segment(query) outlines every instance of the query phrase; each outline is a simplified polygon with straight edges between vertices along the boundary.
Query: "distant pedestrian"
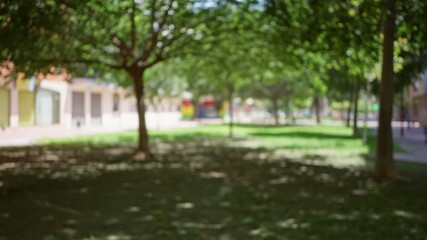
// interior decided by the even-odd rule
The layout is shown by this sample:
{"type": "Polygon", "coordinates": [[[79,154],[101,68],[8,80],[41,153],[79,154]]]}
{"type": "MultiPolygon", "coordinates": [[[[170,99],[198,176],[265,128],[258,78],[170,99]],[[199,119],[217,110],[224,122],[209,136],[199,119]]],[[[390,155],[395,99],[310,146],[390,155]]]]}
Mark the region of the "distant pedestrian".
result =
{"type": "Polygon", "coordinates": [[[425,140],[426,145],[427,143],[427,109],[421,116],[420,123],[424,130],[425,140]]]}
{"type": "Polygon", "coordinates": [[[410,111],[407,111],[405,115],[405,119],[407,123],[407,128],[411,128],[413,125],[412,115],[410,111]]]}
{"type": "Polygon", "coordinates": [[[424,128],[425,142],[427,145],[427,125],[425,125],[424,128]]]}
{"type": "MultiPolygon", "coordinates": [[[[426,123],[424,125],[424,130],[425,140],[426,145],[427,143],[427,123],[426,123]]],[[[427,122],[427,120],[424,121],[426,121],[427,122]]]]}

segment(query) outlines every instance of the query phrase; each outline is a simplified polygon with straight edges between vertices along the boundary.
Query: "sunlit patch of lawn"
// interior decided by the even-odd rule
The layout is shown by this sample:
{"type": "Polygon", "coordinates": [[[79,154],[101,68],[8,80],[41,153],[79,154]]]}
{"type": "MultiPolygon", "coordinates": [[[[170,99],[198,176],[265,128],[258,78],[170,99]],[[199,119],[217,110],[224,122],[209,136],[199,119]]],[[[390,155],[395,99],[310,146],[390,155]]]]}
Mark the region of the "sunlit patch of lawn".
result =
{"type": "MultiPolygon", "coordinates": [[[[331,165],[337,167],[353,167],[372,168],[372,156],[375,151],[376,137],[369,134],[367,144],[363,144],[360,137],[352,137],[352,129],[342,126],[318,125],[320,126],[284,126],[242,125],[236,125],[234,128],[234,139],[240,141],[229,141],[230,145],[253,147],[259,147],[274,150],[275,155],[286,157],[296,162],[319,165],[331,165]]],[[[150,138],[153,143],[165,142],[188,141],[198,141],[205,138],[227,140],[229,130],[227,125],[210,125],[198,127],[156,131],[149,131],[150,138]]],[[[134,146],[137,140],[137,134],[135,130],[122,133],[116,133],[99,135],[81,136],[72,138],[60,139],[46,139],[41,142],[43,144],[64,146],[62,145],[69,145],[84,146],[83,149],[87,149],[91,147],[105,147],[113,145],[119,145],[134,146]]],[[[394,149],[396,152],[403,151],[396,143],[394,149]]],[[[406,165],[397,164],[400,166],[406,167],[406,165]]]]}
{"type": "MultiPolygon", "coordinates": [[[[355,138],[351,136],[351,129],[343,127],[319,126],[312,127],[310,126],[297,126],[267,127],[234,126],[234,134],[236,138],[247,137],[261,141],[263,145],[266,145],[277,148],[288,148],[302,150],[309,150],[323,148],[330,148],[341,152],[346,151],[363,151],[367,149],[360,143],[360,138],[355,138]]],[[[225,125],[215,125],[213,126],[208,126],[156,131],[150,131],[150,137],[154,140],[183,140],[206,136],[207,137],[218,137],[222,136],[226,137],[228,133],[228,127],[225,125]]],[[[104,144],[112,144],[130,142],[134,142],[138,139],[136,131],[128,131],[130,132],[95,135],[83,136],[61,139],[47,139],[40,141],[43,143],[54,144],[81,143],[104,144]]]]}
{"type": "MultiPolygon", "coordinates": [[[[234,136],[238,139],[246,139],[245,145],[251,146],[264,147],[270,149],[274,149],[277,154],[284,155],[300,162],[325,165],[332,165],[344,167],[349,166],[366,166],[369,153],[374,153],[376,141],[374,136],[369,136],[367,145],[363,144],[360,137],[352,137],[352,129],[342,126],[278,126],[238,125],[234,127],[234,136]]],[[[229,129],[227,125],[211,125],[191,128],[173,129],[172,130],[150,131],[150,138],[152,142],[167,141],[187,141],[196,140],[202,138],[227,138],[229,129]]],[[[47,139],[42,141],[43,144],[60,144],[100,146],[105,145],[128,144],[134,144],[137,140],[137,135],[136,131],[129,131],[129,132],[87,136],[81,136],[72,138],[60,139],[47,139]]],[[[394,150],[401,151],[400,147],[396,145],[394,150]]]]}

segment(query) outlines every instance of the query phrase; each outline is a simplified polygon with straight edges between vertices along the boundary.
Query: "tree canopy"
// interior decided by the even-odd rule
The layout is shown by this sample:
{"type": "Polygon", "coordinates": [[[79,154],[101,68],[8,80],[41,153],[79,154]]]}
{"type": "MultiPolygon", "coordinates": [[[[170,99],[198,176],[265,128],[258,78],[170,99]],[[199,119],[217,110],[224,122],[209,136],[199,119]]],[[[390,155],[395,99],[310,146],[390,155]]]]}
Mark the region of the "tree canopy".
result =
{"type": "MultiPolygon", "coordinates": [[[[176,60],[181,69],[173,70],[186,79],[189,88],[202,89],[199,95],[206,90],[215,91],[231,103],[236,93],[258,86],[269,97],[276,95],[282,100],[311,98],[320,123],[319,107],[321,99],[326,96],[337,101],[348,101],[353,103],[354,112],[356,116],[359,92],[374,76],[382,81],[379,88],[380,112],[376,174],[387,178],[393,172],[391,128],[391,118],[394,88],[401,89],[411,83],[411,78],[426,67],[427,40],[427,1],[367,0],[338,1],[332,0],[318,1],[268,0],[264,1],[188,0],[126,0],[122,1],[110,0],[57,0],[15,1],[7,0],[0,4],[0,51],[3,63],[13,63],[16,71],[32,74],[57,66],[65,67],[71,73],[76,73],[83,68],[109,75],[104,79],[115,80],[123,86],[132,87],[135,94],[139,118],[139,137],[138,151],[149,155],[148,136],[145,121],[144,98],[148,82],[152,88],[154,80],[145,80],[147,70],[156,67],[156,72],[169,71],[170,65],[164,64],[167,60],[176,60]]],[[[173,85],[176,78],[158,77],[168,85],[173,85]]],[[[352,126],[357,130],[357,116],[352,126]]]]}

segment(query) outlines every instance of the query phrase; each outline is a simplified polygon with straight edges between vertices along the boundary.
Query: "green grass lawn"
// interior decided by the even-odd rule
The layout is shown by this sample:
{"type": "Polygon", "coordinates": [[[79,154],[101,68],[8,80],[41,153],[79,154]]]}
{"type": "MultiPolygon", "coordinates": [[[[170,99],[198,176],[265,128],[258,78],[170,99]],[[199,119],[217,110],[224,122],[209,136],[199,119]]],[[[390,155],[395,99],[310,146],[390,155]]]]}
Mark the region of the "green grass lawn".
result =
{"type": "MultiPolygon", "coordinates": [[[[360,138],[352,136],[352,129],[338,126],[281,126],[283,127],[248,125],[239,125],[234,127],[234,137],[238,139],[237,144],[241,145],[246,143],[252,146],[261,147],[273,150],[278,154],[282,153],[289,157],[290,156],[300,162],[305,162],[338,166],[350,166],[348,165],[364,166],[371,163],[366,161],[368,154],[375,152],[375,137],[369,136],[367,145],[363,145],[360,138]]],[[[214,137],[215,138],[227,138],[229,129],[227,125],[212,125],[185,129],[176,129],[150,132],[150,139],[154,142],[192,141],[193,139],[214,137]]],[[[104,146],[120,144],[125,144],[137,141],[137,134],[134,130],[129,132],[86,136],[82,136],[71,138],[51,140],[49,139],[42,140],[41,143],[51,145],[74,145],[97,146],[104,146]]],[[[394,150],[402,151],[400,147],[396,145],[394,150]]]]}
{"type": "Polygon", "coordinates": [[[0,149],[0,239],[235,239],[427,239],[427,208],[425,204],[427,183],[425,166],[412,164],[398,164],[399,171],[412,178],[412,182],[374,183],[370,177],[371,162],[367,156],[375,140],[370,138],[370,145],[364,146],[358,138],[351,137],[351,130],[343,127],[320,126],[312,127],[289,126],[283,127],[239,126],[235,128],[235,138],[231,140],[226,137],[228,130],[226,126],[206,126],[197,128],[151,132],[152,146],[156,159],[141,161],[131,160],[137,135],[133,132],[82,137],[52,141],[46,140],[39,146],[0,149]]]}
{"type": "MultiPolygon", "coordinates": [[[[373,146],[363,146],[360,139],[351,136],[351,129],[343,127],[319,126],[291,126],[277,127],[242,125],[234,126],[234,137],[238,139],[247,138],[251,141],[255,140],[261,145],[271,148],[292,149],[300,151],[311,151],[315,149],[328,149],[342,153],[344,152],[351,153],[366,153],[368,148],[373,149],[373,146]]],[[[157,131],[150,131],[150,138],[155,141],[170,141],[189,140],[201,137],[228,137],[228,126],[224,125],[211,125],[207,126],[157,131]]],[[[137,140],[137,134],[134,130],[129,132],[84,136],[54,140],[46,139],[40,142],[44,144],[77,144],[104,145],[134,142],[137,140]]],[[[374,141],[370,141],[369,144],[374,144],[374,141]]]]}

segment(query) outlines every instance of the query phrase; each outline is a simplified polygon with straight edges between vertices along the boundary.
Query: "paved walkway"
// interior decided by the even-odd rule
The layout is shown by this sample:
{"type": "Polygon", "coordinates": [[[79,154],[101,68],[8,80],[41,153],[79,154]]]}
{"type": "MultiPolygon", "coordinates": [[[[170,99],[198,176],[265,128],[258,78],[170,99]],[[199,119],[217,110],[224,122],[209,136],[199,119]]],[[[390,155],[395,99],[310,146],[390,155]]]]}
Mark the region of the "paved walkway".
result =
{"type": "Polygon", "coordinates": [[[427,164],[427,145],[425,142],[425,137],[422,128],[419,127],[407,129],[409,128],[404,128],[404,135],[405,136],[401,137],[400,132],[400,128],[394,127],[393,132],[395,143],[399,144],[406,152],[397,153],[393,154],[396,161],[402,161],[422,163],[427,164]]]}

